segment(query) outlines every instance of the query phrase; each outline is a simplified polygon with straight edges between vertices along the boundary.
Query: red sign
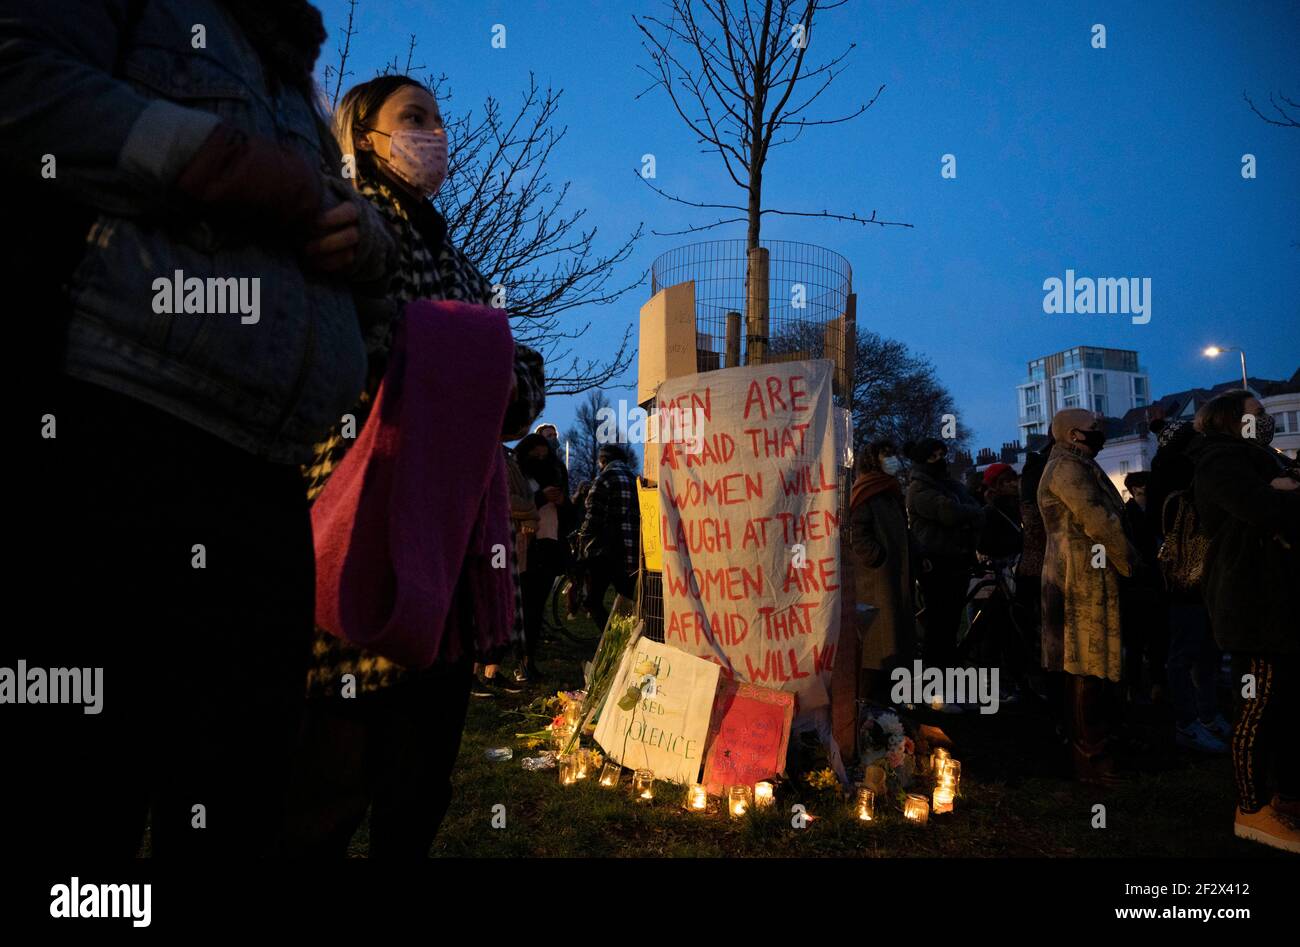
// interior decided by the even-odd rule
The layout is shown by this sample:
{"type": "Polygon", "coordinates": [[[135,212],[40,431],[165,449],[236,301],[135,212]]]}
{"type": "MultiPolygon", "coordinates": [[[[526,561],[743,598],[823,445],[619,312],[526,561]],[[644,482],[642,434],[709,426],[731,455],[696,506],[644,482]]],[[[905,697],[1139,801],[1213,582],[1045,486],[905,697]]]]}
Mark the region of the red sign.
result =
{"type": "Polygon", "coordinates": [[[783,771],[794,712],[795,696],[792,692],[776,690],[720,676],[711,716],[709,736],[705,751],[704,782],[709,793],[722,794],[731,785],[751,785],[783,771]]]}

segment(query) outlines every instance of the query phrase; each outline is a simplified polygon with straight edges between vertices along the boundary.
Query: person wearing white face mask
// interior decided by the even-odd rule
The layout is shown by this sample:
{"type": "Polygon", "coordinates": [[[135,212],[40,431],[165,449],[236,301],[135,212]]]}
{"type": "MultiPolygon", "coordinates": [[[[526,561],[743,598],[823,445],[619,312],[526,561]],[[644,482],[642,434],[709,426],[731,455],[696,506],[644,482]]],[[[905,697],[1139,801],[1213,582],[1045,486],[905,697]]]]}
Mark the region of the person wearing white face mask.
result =
{"type": "MultiPolygon", "coordinates": [[[[307,679],[307,712],[297,756],[289,822],[282,845],[285,854],[299,856],[341,855],[369,808],[371,857],[425,857],[451,798],[450,781],[473,683],[472,662],[485,664],[485,678],[493,682],[496,663],[509,649],[509,643],[481,650],[465,608],[458,608],[459,658],[439,659],[426,668],[409,668],[318,629],[307,679]],[[340,694],[341,681],[354,683],[355,696],[340,694]]],[[[435,97],[417,80],[401,75],[377,77],[346,92],[334,117],[335,131],[353,187],[382,214],[398,241],[400,267],[385,296],[357,306],[369,362],[366,384],[353,411],[356,432],[362,432],[386,370],[406,303],[416,300],[460,301],[482,307],[492,306],[492,286],[450,238],[447,222],[431,203],[448,173],[447,137],[435,97]]],[[[504,442],[522,438],[545,404],[543,362],[539,352],[515,343],[513,388],[501,432],[489,432],[504,442]]],[[[309,498],[314,501],[358,437],[337,429],[317,446],[314,461],[304,468],[309,498]]],[[[518,566],[512,543],[508,560],[516,594],[514,629],[490,629],[489,640],[523,641],[523,622],[518,566]]],[[[442,463],[458,462],[450,448],[442,463]]]]}
{"type": "Polygon", "coordinates": [[[857,476],[851,490],[850,511],[852,530],[853,570],[857,604],[874,606],[878,611],[865,629],[861,654],[862,696],[884,703],[888,700],[890,670],[897,666],[911,664],[916,636],[912,595],[912,552],[903,497],[897,474],[901,467],[894,444],[880,440],[867,446],[860,456],[857,476]]]}

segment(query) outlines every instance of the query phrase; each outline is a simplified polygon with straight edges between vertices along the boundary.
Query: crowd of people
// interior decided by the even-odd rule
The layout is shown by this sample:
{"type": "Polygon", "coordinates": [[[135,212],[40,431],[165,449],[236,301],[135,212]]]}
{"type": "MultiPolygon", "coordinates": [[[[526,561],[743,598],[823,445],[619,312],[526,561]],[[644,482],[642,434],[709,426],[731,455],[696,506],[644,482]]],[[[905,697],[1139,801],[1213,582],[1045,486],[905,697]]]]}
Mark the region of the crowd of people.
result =
{"type": "MultiPolygon", "coordinates": [[[[1077,779],[1105,785],[1121,784],[1133,776],[1136,741],[1127,719],[1136,703],[1166,706],[1177,746],[1209,754],[1231,753],[1236,782],[1236,835],[1291,851],[1300,851],[1300,792],[1295,755],[1282,749],[1297,726],[1300,584],[1300,464],[1270,446],[1274,422],[1250,391],[1228,391],[1203,406],[1192,421],[1153,419],[1159,445],[1150,471],[1132,472],[1124,480],[1127,502],[1096,460],[1106,439],[1101,418],[1083,409],[1063,409],[1054,416],[1044,449],[1029,452],[1020,473],[1006,463],[993,463],[960,484],[948,474],[945,442],[930,438],[898,448],[888,440],[871,443],[859,454],[850,500],[856,600],[876,608],[862,635],[861,691],[870,700],[887,702],[889,673],[920,657],[927,667],[978,666],[999,669],[1000,703],[1034,697],[1053,714],[1077,779]],[[1220,687],[1225,654],[1231,658],[1232,673],[1220,687]],[[1236,722],[1229,724],[1223,711],[1231,701],[1236,722]]],[[[937,709],[960,714],[964,706],[950,700],[937,709]]]]}
{"type": "MultiPolygon", "coordinates": [[[[559,576],[571,576],[569,605],[605,626],[607,592],[635,595],[640,533],[635,477],[618,445],[601,446],[596,477],[573,490],[545,409],[544,359],[527,345],[494,346],[504,324],[488,280],[454,241],[433,203],[451,164],[439,104],[420,80],[389,73],[351,87],[327,117],[311,77],[326,31],[308,0],[273,2],[196,0],[84,3],[72,20],[54,5],[0,1],[0,131],[30,255],[21,258],[36,317],[21,351],[40,372],[30,391],[49,430],[23,493],[34,518],[21,538],[30,566],[20,579],[45,610],[23,653],[33,665],[102,667],[109,691],[102,714],[50,707],[17,738],[27,774],[17,850],[134,856],[148,824],[155,855],[342,855],[367,812],[372,856],[426,854],[450,803],[450,780],[470,699],[538,681],[545,606],[559,576]],[[394,658],[381,628],[363,643],[316,626],[321,586],[312,523],[356,483],[355,509],[373,510],[375,484],[409,496],[414,469],[424,494],[469,507],[437,540],[449,557],[432,589],[375,566],[374,584],[427,621],[432,659],[415,667],[394,658]],[[452,374],[471,353],[492,353],[473,365],[474,404],[442,404],[455,448],[420,418],[396,442],[357,434],[395,421],[403,390],[452,374]],[[259,313],[159,312],[157,281],[187,284],[257,278],[259,313]],[[407,321],[418,318],[467,319],[462,338],[439,348],[407,321]],[[490,557],[514,597],[513,621],[487,606],[506,586],[484,564],[490,557]],[[205,23],[205,46],[190,42],[193,24],[205,23]]],[[[882,696],[888,668],[919,652],[930,665],[995,661],[1006,673],[1008,701],[1024,690],[1056,693],[1080,777],[1119,779],[1115,688],[1162,691],[1175,709],[1179,742],[1214,753],[1230,740],[1237,779],[1239,834],[1295,846],[1296,754],[1280,752],[1296,721],[1297,475],[1265,448],[1268,416],[1245,391],[1218,397],[1191,426],[1166,425],[1149,479],[1131,482],[1128,507],[1094,461],[1103,436],[1091,414],[1064,411],[1053,420],[1054,445],[1015,470],[993,464],[972,491],[947,475],[945,442],[928,439],[900,450],[882,441],[863,452],[851,502],[858,595],[879,613],[863,647],[864,691],[882,696]],[[1191,496],[1209,542],[1197,586],[1170,590],[1156,578],[1166,498],[1191,496]],[[1253,683],[1228,732],[1214,685],[1220,648],[1253,683]],[[982,624],[970,617],[972,577],[990,588],[982,624]],[[1242,415],[1259,419],[1252,438],[1240,436],[1242,415]]],[[[401,535],[402,515],[384,513],[415,556],[429,537],[401,535]]]]}

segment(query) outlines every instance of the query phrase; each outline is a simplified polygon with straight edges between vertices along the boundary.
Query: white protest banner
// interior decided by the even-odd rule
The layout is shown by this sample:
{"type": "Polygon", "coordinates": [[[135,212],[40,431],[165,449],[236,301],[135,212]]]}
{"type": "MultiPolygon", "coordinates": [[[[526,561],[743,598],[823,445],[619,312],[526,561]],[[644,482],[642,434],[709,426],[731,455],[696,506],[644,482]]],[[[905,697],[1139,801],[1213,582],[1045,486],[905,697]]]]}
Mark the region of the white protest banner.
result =
{"type": "Polygon", "coordinates": [[[832,362],[821,360],[747,366],[668,380],[660,385],[656,398],[662,448],[658,470],[666,643],[719,664],[725,676],[797,694],[797,717],[826,704],[840,618],[840,490],[831,398],[832,362]]]}
{"type": "Polygon", "coordinates": [[[699,778],[719,674],[717,665],[643,637],[626,650],[593,736],[609,758],[629,768],[651,769],[657,778],[678,783],[696,783],[699,778]],[[642,692],[636,702],[619,703],[633,686],[642,692]]]}

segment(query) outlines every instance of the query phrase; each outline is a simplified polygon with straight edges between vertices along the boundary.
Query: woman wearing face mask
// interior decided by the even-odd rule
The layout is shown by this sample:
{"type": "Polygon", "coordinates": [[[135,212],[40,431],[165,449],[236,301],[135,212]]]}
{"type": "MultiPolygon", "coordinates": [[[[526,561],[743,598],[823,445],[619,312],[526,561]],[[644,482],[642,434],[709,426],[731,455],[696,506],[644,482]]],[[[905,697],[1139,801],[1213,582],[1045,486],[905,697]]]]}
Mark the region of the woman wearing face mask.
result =
{"type": "MultiPolygon", "coordinates": [[[[319,631],[308,676],[308,707],[285,846],[294,855],[342,855],[361,820],[370,811],[370,855],[425,857],[451,798],[450,775],[458,749],[473,678],[469,658],[418,669],[407,668],[319,631]],[[342,698],[339,687],[348,674],[355,683],[356,697],[342,698]]],[[[400,253],[399,270],[385,298],[359,310],[369,358],[367,384],[353,413],[357,432],[362,429],[387,366],[404,304],[416,299],[453,300],[490,306],[492,286],[448,237],[446,221],[430,203],[447,173],[447,142],[436,100],[420,82],[405,76],[383,76],[349,89],[335,114],[335,132],[344,155],[355,159],[354,188],[380,211],[396,237],[400,253]]],[[[534,350],[515,345],[513,392],[499,440],[508,441],[522,437],[545,403],[542,358],[534,350]]],[[[316,448],[315,460],[306,470],[309,498],[314,500],[356,439],[337,430],[316,448]]],[[[516,608],[514,631],[494,628],[482,635],[498,641],[494,651],[473,656],[493,664],[522,633],[522,609],[516,608]]],[[[518,601],[518,567],[511,549],[510,564],[518,601]]],[[[454,445],[449,443],[447,463],[454,463],[454,445]]]]}
{"type": "MultiPolygon", "coordinates": [[[[976,542],[986,516],[983,506],[948,475],[945,443],[933,438],[926,438],[919,443],[905,446],[905,452],[913,462],[906,502],[910,526],[924,560],[920,583],[925,601],[921,620],[924,630],[924,659],[927,666],[945,668],[954,664],[956,638],[975,554],[976,542]]],[[[944,711],[960,712],[960,705],[945,704],[944,711]]]]}
{"type": "Polygon", "coordinates": [[[911,664],[915,648],[915,635],[910,542],[903,496],[897,475],[902,466],[891,441],[875,441],[862,452],[850,498],[856,603],[874,606],[877,611],[863,639],[860,665],[863,679],[862,695],[879,703],[886,703],[890,687],[889,673],[895,666],[911,664]]]}
{"type": "Polygon", "coordinates": [[[1186,451],[1195,464],[1194,497],[1202,528],[1210,539],[1201,588],[1218,645],[1233,653],[1233,692],[1239,700],[1231,744],[1237,795],[1234,835],[1293,852],[1300,852],[1300,768],[1296,764],[1295,735],[1300,722],[1300,547],[1300,493],[1296,479],[1284,474],[1271,447],[1274,422],[1250,392],[1239,390],[1221,394],[1198,410],[1195,423],[1203,436],[1186,451]],[[1271,768],[1276,776],[1276,793],[1270,800],[1266,785],[1271,768]]]}
{"type": "Polygon", "coordinates": [[[1106,440],[1098,418],[1084,409],[1063,409],[1054,416],[1051,427],[1055,442],[1038,487],[1038,501],[1047,537],[1042,576],[1042,659],[1045,670],[1065,672],[1065,718],[1076,774],[1081,780],[1111,782],[1121,778],[1114,758],[1115,699],[1106,683],[1121,681],[1121,629],[1120,576],[1131,576],[1138,554],[1125,532],[1123,501],[1109,478],[1094,459],[1106,440]]]}

